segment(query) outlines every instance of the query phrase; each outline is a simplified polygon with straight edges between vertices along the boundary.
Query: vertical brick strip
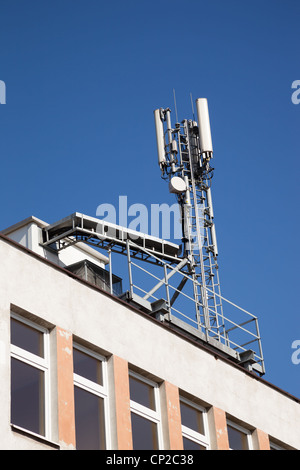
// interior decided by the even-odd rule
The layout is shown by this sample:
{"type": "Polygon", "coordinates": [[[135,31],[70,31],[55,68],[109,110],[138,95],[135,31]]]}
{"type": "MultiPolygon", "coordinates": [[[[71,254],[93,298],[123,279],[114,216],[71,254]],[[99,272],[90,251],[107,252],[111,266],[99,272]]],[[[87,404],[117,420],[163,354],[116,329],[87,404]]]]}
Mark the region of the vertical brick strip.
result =
{"type": "Polygon", "coordinates": [[[165,445],[167,449],[174,450],[183,450],[183,442],[181,424],[180,404],[178,387],[177,387],[170,383],[164,382],[162,386],[162,398],[164,403],[162,403],[162,413],[163,425],[165,432],[165,445]]]}
{"type": "Polygon", "coordinates": [[[76,444],[75,435],[75,418],[74,397],[73,374],[73,348],[72,335],[68,332],[58,327],[56,328],[57,350],[57,376],[58,398],[58,426],[59,442],[62,448],[75,448],[76,444]]]}
{"type": "Polygon", "coordinates": [[[210,430],[211,448],[214,450],[229,450],[229,443],[227,430],[226,415],[224,411],[216,407],[212,407],[208,413],[209,426],[210,430]]]}
{"type": "Polygon", "coordinates": [[[258,429],[255,429],[252,436],[253,436],[253,445],[255,450],[270,450],[270,446],[269,437],[266,433],[258,429]]]}
{"type": "Polygon", "coordinates": [[[115,408],[116,427],[117,435],[117,450],[132,450],[133,446],[132,439],[131,416],[130,411],[130,402],[129,379],[128,362],[125,360],[117,356],[112,356],[113,364],[114,386],[115,408]]]}

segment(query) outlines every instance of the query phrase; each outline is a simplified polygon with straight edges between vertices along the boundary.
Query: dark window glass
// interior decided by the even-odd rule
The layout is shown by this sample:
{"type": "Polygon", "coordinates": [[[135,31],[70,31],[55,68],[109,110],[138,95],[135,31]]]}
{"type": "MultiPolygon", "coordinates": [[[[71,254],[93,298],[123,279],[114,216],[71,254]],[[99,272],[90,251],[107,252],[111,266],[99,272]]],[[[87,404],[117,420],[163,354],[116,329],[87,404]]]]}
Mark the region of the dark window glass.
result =
{"type": "Polygon", "coordinates": [[[181,419],[182,425],[183,425],[191,429],[204,435],[203,415],[201,411],[191,406],[190,406],[183,402],[180,402],[181,419]]]}
{"type": "Polygon", "coordinates": [[[248,446],[247,435],[244,433],[235,428],[230,426],[231,425],[227,425],[228,432],[229,444],[230,448],[234,450],[248,450],[248,446]]]}
{"type": "Polygon", "coordinates": [[[43,333],[11,317],[11,342],[12,344],[41,357],[44,357],[43,338],[43,333]]]}
{"type": "Polygon", "coordinates": [[[130,392],[130,399],[138,403],[155,411],[155,406],[154,387],[131,376],[129,376],[130,392]]]}
{"type": "Polygon", "coordinates": [[[98,384],[103,386],[102,369],[102,365],[101,361],[77,349],[73,349],[74,372],[77,374],[98,384]]]}
{"type": "Polygon", "coordinates": [[[45,427],[44,418],[45,414],[44,391],[44,372],[16,359],[12,358],[11,363],[11,419],[12,423],[41,435],[45,435],[45,427]]]}
{"type": "Polygon", "coordinates": [[[206,450],[206,447],[195,442],[185,437],[183,437],[183,440],[184,450],[206,450]]]}
{"type": "Polygon", "coordinates": [[[75,386],[75,416],[76,438],[76,449],[81,450],[102,450],[106,448],[105,437],[104,410],[104,400],[101,398],[80,388],[75,386]]]}
{"type": "Polygon", "coordinates": [[[158,450],[158,445],[157,424],[149,420],[134,413],[131,413],[132,432],[133,444],[133,450],[158,450]]]}

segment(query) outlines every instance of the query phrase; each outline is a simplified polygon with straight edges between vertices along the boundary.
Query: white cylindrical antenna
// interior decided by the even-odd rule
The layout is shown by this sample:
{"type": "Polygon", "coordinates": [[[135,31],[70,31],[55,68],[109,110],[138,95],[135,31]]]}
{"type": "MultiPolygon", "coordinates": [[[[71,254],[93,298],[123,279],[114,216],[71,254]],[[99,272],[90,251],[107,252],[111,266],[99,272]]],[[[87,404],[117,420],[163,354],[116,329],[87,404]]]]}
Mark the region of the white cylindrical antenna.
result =
{"type": "Polygon", "coordinates": [[[172,136],[171,118],[171,111],[168,107],[165,111],[165,117],[167,125],[168,142],[169,146],[169,150],[171,151],[172,136]]]}
{"type": "Polygon", "coordinates": [[[199,98],[196,100],[196,104],[198,120],[199,136],[201,153],[209,152],[213,153],[213,148],[212,144],[210,124],[208,106],[206,98],[199,98]]]}
{"type": "Polygon", "coordinates": [[[155,123],[156,133],[157,146],[158,158],[158,162],[161,168],[166,161],[165,154],[165,146],[164,133],[163,122],[161,116],[161,110],[157,108],[154,112],[155,123]]]}
{"type": "Polygon", "coordinates": [[[207,204],[209,211],[209,215],[212,220],[214,217],[213,207],[212,202],[211,190],[210,187],[208,187],[206,192],[207,194],[207,204]]]}
{"type": "Polygon", "coordinates": [[[213,252],[216,257],[218,255],[218,251],[216,235],[215,226],[213,223],[211,226],[211,235],[213,252]]]}
{"type": "Polygon", "coordinates": [[[184,179],[186,186],[187,190],[186,188],[185,199],[185,204],[189,206],[191,206],[190,194],[189,187],[189,182],[187,174],[186,176],[185,174],[184,179]]]}
{"type": "Polygon", "coordinates": [[[171,145],[171,151],[173,154],[177,154],[178,153],[178,149],[176,140],[172,140],[171,145]]]}
{"type": "Polygon", "coordinates": [[[168,107],[165,110],[165,118],[167,125],[167,129],[168,141],[167,145],[170,152],[170,158],[171,168],[172,172],[175,172],[176,164],[175,166],[177,152],[173,151],[172,143],[173,143],[172,129],[171,122],[171,111],[168,107]]]}

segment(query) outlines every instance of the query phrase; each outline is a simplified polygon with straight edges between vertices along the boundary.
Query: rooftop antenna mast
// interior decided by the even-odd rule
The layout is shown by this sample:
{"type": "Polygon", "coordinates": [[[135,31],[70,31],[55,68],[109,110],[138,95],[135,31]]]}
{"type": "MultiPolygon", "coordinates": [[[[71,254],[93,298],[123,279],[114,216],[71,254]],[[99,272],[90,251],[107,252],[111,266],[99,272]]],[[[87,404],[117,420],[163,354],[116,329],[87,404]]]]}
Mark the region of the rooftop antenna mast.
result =
{"type": "Polygon", "coordinates": [[[154,110],[158,156],[158,162],[164,179],[169,180],[169,190],[176,195],[178,203],[181,209],[182,225],[182,239],[184,252],[183,256],[188,259],[189,273],[192,276],[197,325],[206,335],[220,340],[225,337],[225,333],[218,267],[218,252],[211,192],[211,185],[213,174],[213,169],[210,164],[213,157],[213,150],[207,99],[201,97],[195,101],[198,121],[185,119],[181,123],[176,122],[174,129],[171,124],[171,110],[162,108],[154,110]]]}
{"type": "MultiPolygon", "coordinates": [[[[83,214],[76,213],[43,228],[43,247],[55,246],[58,251],[62,250],[79,242],[83,242],[100,249],[108,250],[111,270],[111,253],[127,256],[128,282],[128,289],[116,295],[136,308],[162,322],[167,324],[169,328],[187,335],[215,350],[246,368],[264,374],[265,370],[257,317],[221,296],[218,268],[218,252],[211,192],[213,169],[211,165],[213,154],[207,99],[201,98],[196,100],[197,123],[192,105],[193,118],[178,122],[176,100],[174,90],[174,100],[176,115],[176,122],[173,128],[171,122],[171,110],[162,108],[154,110],[159,165],[162,173],[162,178],[168,181],[170,193],[175,194],[181,212],[182,232],[182,244],[175,243],[97,218],[88,217],[83,214]],[[249,349],[250,346],[259,350],[249,349]]],[[[110,289],[114,277],[110,275],[110,289]]]]}

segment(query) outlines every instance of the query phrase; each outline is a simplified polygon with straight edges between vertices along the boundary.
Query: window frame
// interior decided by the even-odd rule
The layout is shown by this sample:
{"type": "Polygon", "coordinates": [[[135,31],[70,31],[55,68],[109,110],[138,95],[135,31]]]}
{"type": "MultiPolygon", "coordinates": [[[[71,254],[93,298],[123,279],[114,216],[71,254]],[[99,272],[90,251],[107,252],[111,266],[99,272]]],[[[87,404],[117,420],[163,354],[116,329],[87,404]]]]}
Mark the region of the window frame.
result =
{"type": "MultiPolygon", "coordinates": [[[[108,381],[107,365],[107,361],[106,357],[86,347],[81,345],[80,343],[74,342],[73,345],[73,349],[76,349],[86,354],[91,357],[100,361],[102,366],[102,377],[103,385],[98,384],[80,375],[73,372],[73,377],[74,393],[75,395],[75,386],[84,390],[103,399],[104,416],[105,436],[106,450],[111,450],[111,436],[110,427],[109,404],[108,381]]],[[[76,441],[76,433],[75,435],[75,443],[76,441]]]]}
{"type": "Polygon", "coordinates": [[[161,408],[159,390],[159,384],[147,378],[142,375],[135,372],[129,369],[129,378],[132,377],[152,387],[153,387],[154,396],[155,410],[153,410],[135,401],[130,398],[130,412],[140,416],[156,424],[157,426],[157,432],[158,450],[164,450],[163,441],[162,431],[161,408]]]}
{"type": "MultiPolygon", "coordinates": [[[[250,430],[244,427],[229,419],[227,419],[226,422],[227,426],[229,426],[246,435],[246,439],[248,447],[249,448],[244,450],[253,450],[252,433],[250,430]]],[[[230,447],[228,448],[231,450],[235,450],[230,447]]],[[[229,441],[229,436],[228,438],[228,443],[229,441]]]]}
{"type": "Polygon", "coordinates": [[[270,451],[271,450],[287,450],[287,449],[280,445],[273,442],[272,439],[269,438],[270,451]]]}
{"type": "Polygon", "coordinates": [[[29,429],[21,427],[16,423],[11,422],[12,425],[27,432],[44,438],[49,440],[51,432],[51,385],[50,376],[51,372],[50,355],[50,333],[48,329],[24,317],[13,312],[11,312],[10,318],[24,324],[29,327],[43,333],[43,345],[44,357],[36,355],[12,343],[10,337],[10,365],[12,357],[13,358],[43,372],[44,374],[44,407],[45,435],[36,433],[29,429]]]}
{"type": "Polygon", "coordinates": [[[182,436],[206,448],[206,450],[210,450],[211,446],[210,447],[209,425],[208,427],[207,411],[204,407],[180,395],[180,402],[181,402],[201,412],[202,414],[204,431],[204,435],[186,426],[181,423],[182,436]]]}

